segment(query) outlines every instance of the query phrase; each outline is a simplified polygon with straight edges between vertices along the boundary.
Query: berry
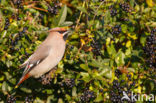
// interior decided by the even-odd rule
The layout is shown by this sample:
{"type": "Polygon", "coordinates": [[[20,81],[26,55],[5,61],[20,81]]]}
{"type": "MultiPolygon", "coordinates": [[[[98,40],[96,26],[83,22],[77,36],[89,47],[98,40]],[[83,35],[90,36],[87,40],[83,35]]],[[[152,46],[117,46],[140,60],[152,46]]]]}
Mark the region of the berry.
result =
{"type": "Polygon", "coordinates": [[[108,9],[112,9],[114,6],[114,5],[112,5],[108,7],[110,8],[108,9]]]}
{"type": "Polygon", "coordinates": [[[44,15],[43,14],[39,14],[39,18],[42,19],[44,18],[44,15]]]}
{"type": "Polygon", "coordinates": [[[106,1],[104,0],[98,0],[101,2],[106,1]]]}
{"type": "Polygon", "coordinates": [[[116,69],[115,72],[115,76],[119,77],[122,73],[121,72],[119,69],[116,69]]]}
{"type": "Polygon", "coordinates": [[[119,4],[121,9],[126,12],[130,12],[130,5],[127,3],[121,3],[119,4]]]}
{"type": "Polygon", "coordinates": [[[26,31],[27,29],[28,31],[28,27],[24,27],[22,32],[25,33],[26,31]]]}
{"type": "Polygon", "coordinates": [[[10,95],[9,94],[7,101],[7,103],[16,103],[16,98],[14,96],[10,95]]]}
{"type": "Polygon", "coordinates": [[[8,26],[6,26],[5,25],[4,30],[7,30],[8,28],[8,26]]]}
{"type": "Polygon", "coordinates": [[[114,9],[113,8],[110,12],[111,16],[113,16],[117,15],[117,11],[114,9]]]}
{"type": "Polygon", "coordinates": [[[73,79],[65,79],[65,83],[67,87],[71,88],[75,86],[75,80],[73,79]]]}
{"type": "Polygon", "coordinates": [[[19,5],[23,2],[21,0],[17,0],[17,5],[19,5]]]}
{"type": "MultiPolygon", "coordinates": [[[[123,92],[127,93],[127,95],[130,95],[131,94],[132,87],[133,89],[135,86],[135,82],[134,81],[131,83],[128,82],[131,80],[123,80],[121,76],[121,80],[114,80],[110,89],[111,89],[110,92],[110,97],[111,103],[123,103],[123,101],[127,101],[129,103],[134,103],[131,101],[125,100],[121,101],[121,99],[123,96],[123,92]]],[[[129,74],[128,73],[127,77],[131,78],[131,75],[129,74]]],[[[131,98],[130,96],[128,97],[131,98]]]]}
{"type": "Polygon", "coordinates": [[[19,21],[22,19],[18,16],[17,19],[19,21]]]}
{"type": "Polygon", "coordinates": [[[28,96],[30,97],[25,97],[25,103],[33,103],[33,101],[32,97],[28,96]]]}
{"type": "Polygon", "coordinates": [[[48,12],[52,14],[57,14],[58,11],[56,6],[52,7],[49,6],[48,8],[48,12]]]}
{"type": "Polygon", "coordinates": [[[156,69],[156,64],[155,66],[156,62],[156,58],[155,60],[156,56],[156,50],[155,52],[156,46],[156,28],[154,28],[153,30],[152,28],[151,35],[148,36],[146,40],[146,44],[144,48],[143,48],[145,55],[146,53],[146,59],[147,57],[146,62],[150,68],[154,69],[155,71],[156,69]]]}
{"type": "Polygon", "coordinates": [[[90,100],[95,98],[95,95],[93,91],[89,90],[85,90],[84,92],[80,97],[80,101],[83,102],[89,102],[90,100]]]}
{"type": "Polygon", "coordinates": [[[5,21],[5,25],[4,30],[7,30],[10,24],[9,18],[6,18],[5,21]]]}
{"type": "Polygon", "coordinates": [[[95,55],[102,55],[100,50],[100,46],[99,46],[98,42],[93,42],[91,43],[92,51],[95,55]]]}
{"type": "Polygon", "coordinates": [[[121,33],[121,26],[120,25],[116,25],[113,27],[112,28],[111,34],[117,34],[121,33]]]}
{"type": "Polygon", "coordinates": [[[55,72],[57,68],[53,68],[52,70],[45,74],[40,77],[39,80],[43,85],[47,85],[51,84],[52,79],[51,75],[55,72]]]}

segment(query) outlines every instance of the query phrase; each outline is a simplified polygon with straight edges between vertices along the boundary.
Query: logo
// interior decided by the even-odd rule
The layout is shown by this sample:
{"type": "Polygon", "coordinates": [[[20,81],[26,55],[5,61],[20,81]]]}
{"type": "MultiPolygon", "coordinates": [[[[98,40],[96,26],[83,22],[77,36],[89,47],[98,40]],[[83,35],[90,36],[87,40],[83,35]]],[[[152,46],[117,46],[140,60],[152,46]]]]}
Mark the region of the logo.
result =
{"type": "Polygon", "coordinates": [[[127,92],[123,91],[123,97],[121,98],[122,102],[123,100],[127,100],[130,101],[130,99],[126,93],[127,92]]]}
{"type": "Polygon", "coordinates": [[[123,102],[125,100],[134,102],[139,101],[154,101],[155,97],[154,98],[154,94],[148,94],[150,95],[144,94],[137,94],[137,95],[132,92],[134,91],[132,91],[130,96],[128,96],[128,95],[124,90],[123,93],[123,97],[121,99],[123,102]]]}

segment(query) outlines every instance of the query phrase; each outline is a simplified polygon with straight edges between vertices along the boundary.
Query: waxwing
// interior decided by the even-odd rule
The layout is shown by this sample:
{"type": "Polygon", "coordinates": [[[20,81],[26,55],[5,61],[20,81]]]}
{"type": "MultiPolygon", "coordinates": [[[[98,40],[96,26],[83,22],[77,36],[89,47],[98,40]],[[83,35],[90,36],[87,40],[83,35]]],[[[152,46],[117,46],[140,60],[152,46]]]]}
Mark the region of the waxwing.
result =
{"type": "Polygon", "coordinates": [[[41,76],[49,71],[53,68],[59,63],[63,56],[65,51],[65,41],[67,37],[68,32],[65,28],[61,28],[57,27],[49,30],[49,35],[47,37],[37,49],[20,67],[20,68],[24,68],[25,67],[23,74],[21,78],[15,88],[16,88],[24,81],[30,77],[34,77],[37,78],[41,76]]]}

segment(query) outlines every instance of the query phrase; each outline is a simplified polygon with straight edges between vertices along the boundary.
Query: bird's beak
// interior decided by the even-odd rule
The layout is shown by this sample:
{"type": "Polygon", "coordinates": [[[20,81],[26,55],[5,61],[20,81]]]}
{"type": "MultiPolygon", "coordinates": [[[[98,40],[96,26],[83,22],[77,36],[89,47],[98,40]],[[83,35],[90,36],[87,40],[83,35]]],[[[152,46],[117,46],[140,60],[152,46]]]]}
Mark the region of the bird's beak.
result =
{"type": "Polygon", "coordinates": [[[71,31],[67,31],[63,33],[63,37],[70,32],[71,31]]]}
{"type": "Polygon", "coordinates": [[[68,37],[68,33],[71,31],[67,31],[62,34],[63,35],[63,39],[66,40],[68,37]]]}

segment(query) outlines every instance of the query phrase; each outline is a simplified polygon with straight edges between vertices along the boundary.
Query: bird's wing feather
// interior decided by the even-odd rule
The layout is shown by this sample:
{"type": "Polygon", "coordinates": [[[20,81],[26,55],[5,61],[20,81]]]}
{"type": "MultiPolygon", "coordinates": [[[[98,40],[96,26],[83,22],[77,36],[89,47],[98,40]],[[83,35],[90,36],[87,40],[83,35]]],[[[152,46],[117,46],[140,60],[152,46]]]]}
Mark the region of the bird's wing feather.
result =
{"type": "Polygon", "coordinates": [[[31,69],[32,68],[37,65],[49,55],[50,49],[51,49],[49,45],[43,45],[41,44],[38,48],[34,53],[35,54],[33,54],[19,67],[23,67],[21,68],[25,67],[23,74],[23,76],[27,74],[31,69]]]}
{"type": "Polygon", "coordinates": [[[44,46],[41,44],[38,48],[34,53],[35,54],[32,54],[21,66],[20,64],[20,68],[22,68],[26,67],[28,63],[30,64],[34,64],[38,62],[39,60],[43,60],[45,58],[49,55],[49,52],[51,48],[49,45],[44,46]]]}

